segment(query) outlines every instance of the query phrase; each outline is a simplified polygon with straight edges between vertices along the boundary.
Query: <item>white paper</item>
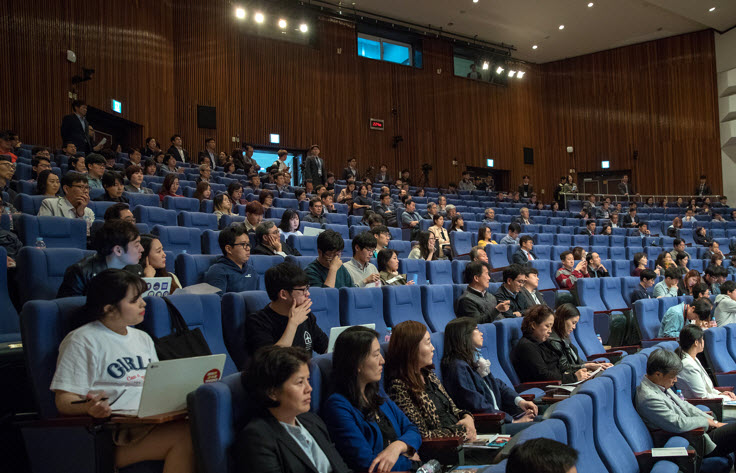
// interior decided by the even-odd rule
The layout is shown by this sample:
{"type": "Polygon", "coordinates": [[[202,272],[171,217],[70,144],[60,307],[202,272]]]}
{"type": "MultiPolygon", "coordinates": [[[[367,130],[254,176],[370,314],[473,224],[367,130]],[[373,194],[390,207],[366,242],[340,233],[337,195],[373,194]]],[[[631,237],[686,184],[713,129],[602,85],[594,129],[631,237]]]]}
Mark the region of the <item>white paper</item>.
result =
{"type": "Polygon", "coordinates": [[[688,457],[687,449],[684,447],[675,447],[671,448],[651,448],[653,458],[663,457],[682,456],[688,457]]]}

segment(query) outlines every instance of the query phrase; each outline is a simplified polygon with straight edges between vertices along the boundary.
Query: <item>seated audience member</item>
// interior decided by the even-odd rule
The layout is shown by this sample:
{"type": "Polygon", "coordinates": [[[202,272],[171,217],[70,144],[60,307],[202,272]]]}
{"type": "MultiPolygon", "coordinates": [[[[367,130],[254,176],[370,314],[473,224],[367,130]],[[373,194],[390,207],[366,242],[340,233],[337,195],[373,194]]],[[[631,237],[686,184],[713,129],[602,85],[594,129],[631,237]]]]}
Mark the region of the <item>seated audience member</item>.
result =
{"type": "Polygon", "coordinates": [[[245,204],[246,202],[243,196],[243,186],[238,182],[232,182],[228,185],[227,192],[230,199],[233,204],[233,206],[239,204],[245,204]]]}
{"type": "Polygon", "coordinates": [[[352,239],[353,258],[342,266],[350,273],[354,286],[361,287],[371,287],[380,286],[380,276],[377,269],[370,261],[376,248],[376,239],[370,232],[362,232],[352,239]]]}
{"type": "Polygon", "coordinates": [[[254,191],[258,191],[262,189],[262,185],[261,180],[258,174],[249,174],[248,177],[249,184],[248,187],[254,191]]]}
{"type": "Polygon", "coordinates": [[[209,183],[211,178],[211,172],[212,172],[211,168],[208,164],[204,164],[199,166],[199,176],[196,180],[197,185],[198,184],[202,182],[206,182],[209,183]]]}
{"type": "Polygon", "coordinates": [[[346,329],[336,340],[333,356],[333,377],[334,391],[326,401],[322,412],[330,434],[338,450],[350,468],[356,471],[410,471],[420,464],[417,452],[421,443],[421,436],[418,429],[389,397],[382,393],[379,385],[382,375],[384,363],[376,331],[364,327],[357,326],[346,329]]]}
{"type": "Polygon", "coordinates": [[[484,212],[484,218],[481,223],[496,223],[495,214],[495,210],[492,208],[486,208],[484,212]]]}
{"type": "Polygon", "coordinates": [[[324,207],[323,203],[321,199],[317,197],[310,199],[309,205],[309,209],[310,213],[305,217],[303,221],[315,223],[324,224],[329,223],[324,215],[324,207]]]}
{"type": "Polygon", "coordinates": [[[651,233],[646,222],[640,222],[637,227],[638,227],[638,231],[637,236],[639,236],[643,238],[651,236],[651,233]]]}
{"type": "Polygon", "coordinates": [[[657,337],[662,338],[669,337],[674,338],[678,337],[687,320],[689,324],[699,319],[706,320],[710,319],[711,305],[709,300],[701,299],[696,299],[691,305],[683,302],[668,309],[663,316],[661,322],[657,337]]]}
{"type": "Polygon", "coordinates": [[[712,240],[709,245],[709,249],[702,255],[702,259],[710,260],[714,256],[719,256],[723,257],[724,255],[720,249],[720,245],[716,240],[712,240]]]}
{"type": "MultiPolygon", "coordinates": [[[[632,271],[631,276],[636,277],[640,275],[642,271],[648,269],[648,258],[645,252],[638,252],[634,254],[633,259],[634,270],[632,271]]],[[[657,273],[658,273],[658,270],[653,270],[657,273]]]]}
{"type": "Polygon", "coordinates": [[[104,194],[96,198],[95,201],[105,201],[123,203],[128,203],[129,199],[125,196],[123,194],[124,189],[122,176],[118,172],[112,171],[106,171],[103,175],[102,179],[103,187],[105,190],[104,194]]]}
{"type": "Polygon", "coordinates": [[[578,279],[587,277],[591,277],[588,272],[587,263],[584,259],[580,261],[575,266],[575,260],[572,252],[566,251],[560,255],[562,266],[556,273],[555,278],[560,288],[568,290],[573,290],[578,279]]]}
{"type": "Polygon", "coordinates": [[[246,205],[245,209],[246,217],[243,225],[247,233],[255,232],[256,227],[262,222],[265,211],[262,205],[257,201],[251,201],[246,205]]]}
{"type": "Polygon", "coordinates": [[[509,301],[509,309],[499,314],[507,318],[518,317],[522,317],[522,309],[519,303],[518,297],[520,291],[524,285],[525,281],[524,269],[523,265],[513,264],[506,267],[503,271],[503,283],[495,294],[496,300],[500,302],[509,301]]]}
{"type": "Polygon", "coordinates": [[[608,220],[611,216],[610,203],[609,201],[604,201],[599,208],[596,209],[595,218],[604,220],[608,220]]]}
{"type": "Polygon", "coordinates": [[[487,265],[489,262],[487,253],[484,248],[478,246],[474,246],[471,250],[469,254],[470,262],[479,261],[487,265]]]}
{"type": "Polygon", "coordinates": [[[464,220],[462,216],[458,214],[452,217],[450,226],[449,231],[450,232],[456,231],[457,232],[463,232],[464,230],[464,220]]]}
{"type": "MultiPolygon", "coordinates": [[[[125,405],[137,406],[142,392],[143,378],[147,365],[159,360],[153,342],[148,334],[133,327],[141,322],[146,304],[141,296],[147,286],[139,276],[117,269],[105,269],[89,281],[89,292],[85,304],[79,311],[80,327],[68,333],[60,345],[56,369],[50,388],[55,394],[55,404],[60,414],[67,416],[89,416],[99,419],[108,418],[112,413],[111,404],[125,392],[125,405]],[[130,360],[123,371],[127,376],[117,372],[121,359],[130,360]]],[[[164,471],[195,472],[194,457],[188,424],[184,419],[160,424],[138,424],[135,442],[125,442],[126,431],[120,430],[113,434],[116,441],[114,456],[116,469],[135,463],[148,460],[164,460],[164,471]]]]}
{"type": "Polygon", "coordinates": [[[165,197],[169,196],[172,197],[182,197],[176,193],[179,189],[179,179],[177,174],[167,174],[164,178],[162,186],[160,189],[159,194],[160,202],[164,201],[165,197]]]}
{"type": "Polygon", "coordinates": [[[232,205],[227,193],[220,193],[215,196],[213,200],[214,215],[217,215],[218,226],[222,215],[232,215],[231,209],[232,205]]]}
{"type": "Polygon", "coordinates": [[[279,229],[273,221],[265,221],[257,226],[255,232],[255,246],[252,250],[251,254],[256,255],[278,255],[284,257],[289,255],[294,256],[300,256],[302,255],[287,242],[281,242],[279,229]]]}
{"type": "Polygon", "coordinates": [[[436,250],[435,252],[440,259],[450,257],[452,253],[450,240],[448,232],[444,227],[444,216],[437,214],[432,217],[433,223],[428,230],[435,238],[435,246],[436,250]]]}
{"type": "Polygon", "coordinates": [[[433,220],[434,216],[439,214],[438,205],[434,202],[428,202],[427,204],[426,211],[422,217],[423,219],[432,220],[433,220]]]}
{"type": "Polygon", "coordinates": [[[678,296],[688,295],[692,296],[694,288],[702,282],[700,273],[697,270],[693,269],[687,272],[678,282],[678,296]]]}
{"type": "Polygon", "coordinates": [[[732,281],[726,281],[720,286],[721,294],[716,296],[715,303],[714,317],[718,326],[722,326],[733,323],[736,323],[736,282],[732,281]]]}
{"type": "Polygon", "coordinates": [[[522,312],[522,313],[533,306],[542,304],[546,306],[546,302],[543,297],[541,292],[537,290],[539,282],[538,271],[537,269],[530,266],[524,266],[523,270],[525,278],[524,285],[517,296],[518,304],[522,312]]]}
{"type": "Polygon", "coordinates": [[[86,156],[85,162],[87,169],[86,179],[87,178],[89,187],[93,189],[103,189],[102,177],[106,169],[106,160],[101,154],[91,153],[86,156]]]}
{"type": "Polygon", "coordinates": [[[667,230],[667,236],[678,239],[680,238],[680,231],[682,228],[682,219],[679,217],[675,217],[673,220],[672,225],[669,226],[667,230]]]}
{"type": "Polygon", "coordinates": [[[684,398],[703,398],[707,399],[718,398],[726,400],[736,400],[736,395],[731,391],[722,391],[715,389],[710,376],[702,365],[698,357],[705,349],[704,330],[696,325],[686,325],[679,334],[679,347],[674,352],[680,357],[683,367],[677,377],[676,388],[682,391],[684,398]]]}
{"type": "Polygon", "coordinates": [[[60,189],[61,191],[61,181],[59,177],[50,170],[42,170],[37,177],[36,194],[45,196],[51,198],[61,196],[60,189]]]}
{"type": "Polygon", "coordinates": [[[125,165],[126,170],[129,166],[135,165],[142,166],[142,155],[138,149],[134,148],[130,148],[128,151],[128,161],[125,165]]]}
{"type": "Polygon", "coordinates": [[[652,296],[648,293],[649,289],[653,286],[657,278],[657,274],[652,270],[646,269],[641,272],[639,276],[640,282],[636,289],[632,293],[630,297],[631,302],[632,306],[637,301],[643,299],[650,299],[652,296]]]}
{"type": "Polygon", "coordinates": [[[39,173],[45,170],[51,170],[51,162],[49,156],[42,156],[34,155],[31,162],[32,170],[30,182],[36,181],[39,173]]]}
{"type": "Polygon", "coordinates": [[[659,348],[649,355],[645,374],[636,390],[635,405],[637,411],[648,428],[652,430],[660,429],[675,434],[684,433],[701,427],[707,432],[703,436],[705,457],[726,456],[732,453],[736,446],[736,424],[726,424],[715,421],[710,415],[678,397],[671,389],[683,367],[680,357],[674,352],[659,348]]]}
{"type": "Polygon", "coordinates": [[[416,210],[416,204],[413,200],[409,199],[405,201],[405,211],[402,215],[402,227],[411,229],[411,239],[416,240],[420,231],[421,231],[420,226],[421,216],[416,210]]]}
{"type": "Polygon", "coordinates": [[[528,310],[524,316],[521,328],[523,335],[512,350],[510,359],[521,382],[531,382],[561,380],[563,384],[582,380],[588,378],[587,370],[582,369],[572,373],[563,373],[560,369],[559,358],[547,343],[555,321],[555,315],[549,307],[540,305],[528,310]]]}
{"type": "Polygon", "coordinates": [[[395,210],[393,205],[391,201],[390,193],[386,192],[381,194],[380,198],[380,202],[376,208],[376,212],[382,217],[388,226],[397,226],[397,219],[395,210]]]}
{"type": "Polygon", "coordinates": [[[637,208],[632,205],[629,209],[628,214],[624,215],[622,223],[622,227],[638,227],[640,220],[639,216],[637,214],[637,208]]]}
{"type": "Polygon", "coordinates": [[[459,436],[469,441],[476,439],[476,430],[472,415],[467,411],[459,409],[448,394],[432,368],[434,348],[431,343],[430,334],[425,325],[416,321],[409,320],[397,324],[393,329],[386,357],[385,378],[385,389],[389,396],[406,415],[413,424],[417,426],[422,438],[435,438],[459,436]]]}
{"type": "Polygon", "coordinates": [[[158,176],[158,165],[154,160],[149,158],[144,161],[142,167],[143,172],[144,176],[158,176]]]}
{"type": "Polygon", "coordinates": [[[417,237],[418,243],[410,252],[408,258],[411,259],[423,259],[427,261],[435,260],[436,248],[436,237],[430,231],[420,231],[417,237]]]}
{"type": "Polygon", "coordinates": [[[196,189],[192,197],[200,201],[200,204],[204,200],[210,200],[212,193],[211,188],[209,182],[202,181],[197,184],[196,189]]]}
{"type": "Polygon", "coordinates": [[[384,248],[378,253],[377,260],[378,269],[382,285],[410,285],[414,284],[414,281],[407,281],[407,275],[398,273],[399,262],[398,257],[398,252],[395,250],[384,248]]]}
{"type": "Polygon", "coordinates": [[[310,310],[312,302],[309,296],[309,287],[307,275],[298,266],[288,263],[282,263],[268,269],[265,274],[266,291],[271,302],[261,310],[247,315],[245,323],[246,342],[249,353],[253,355],[261,347],[274,345],[284,347],[301,347],[322,354],[327,352],[329,337],[318,327],[315,315],[310,310]]]}
{"type": "Polygon", "coordinates": [[[676,268],[670,267],[664,271],[664,280],[658,283],[654,286],[653,295],[654,298],[671,297],[678,297],[678,282],[680,281],[679,272],[676,268]]]}
{"type": "Polygon", "coordinates": [[[112,220],[124,220],[133,224],[135,224],[136,220],[130,208],[129,204],[123,203],[115,203],[106,209],[103,218],[105,222],[112,220]]]}
{"type": "Polygon", "coordinates": [[[574,375],[578,380],[589,379],[589,372],[597,370],[599,368],[607,369],[614,365],[607,363],[586,362],[580,358],[576,345],[570,341],[570,337],[580,319],[580,314],[577,308],[572,304],[567,303],[557,307],[554,315],[555,319],[550,336],[547,341],[543,344],[543,348],[549,349],[558,359],[558,367],[563,376],[568,375],[574,375]]]}
{"type": "Polygon", "coordinates": [[[464,273],[464,279],[468,286],[458,299],[456,303],[455,311],[457,317],[472,317],[478,323],[488,323],[492,322],[501,315],[509,311],[511,302],[507,301],[498,302],[495,296],[488,292],[488,287],[490,280],[489,268],[487,264],[479,261],[474,261],[467,264],[464,273]]]}
{"type": "Polygon", "coordinates": [[[355,193],[356,188],[355,181],[351,180],[347,182],[346,187],[342,189],[338,195],[337,200],[338,203],[342,203],[347,205],[350,207],[353,202],[353,197],[355,193]]]}
{"type": "Polygon", "coordinates": [[[660,270],[660,276],[664,271],[669,268],[676,268],[676,264],[675,264],[674,260],[669,252],[664,251],[658,256],[655,262],[655,267],[660,270]]]}
{"type": "Polygon", "coordinates": [[[609,277],[609,272],[604,266],[601,261],[600,255],[596,252],[591,252],[586,255],[585,260],[587,264],[588,273],[590,277],[596,278],[609,277]]]}
{"type": "Polygon", "coordinates": [[[533,238],[529,235],[524,235],[519,239],[519,243],[520,247],[512,256],[512,263],[522,265],[529,265],[531,261],[539,259],[533,251],[533,245],[534,247],[533,238]]]}
{"type": "Polygon", "coordinates": [[[87,290],[89,282],[93,277],[106,269],[122,269],[141,277],[143,269],[138,265],[143,248],[140,243],[140,233],[133,223],[123,220],[112,220],[104,223],[102,227],[95,233],[92,247],[96,250],[95,254],[86,257],[67,268],[57,294],[57,298],[87,295],[87,290]]]}
{"type": "Polygon", "coordinates": [[[371,209],[373,202],[369,191],[370,191],[369,187],[364,184],[359,186],[358,191],[358,195],[355,196],[353,200],[353,212],[363,209],[364,211],[370,209],[371,209]]]}
{"type": "Polygon", "coordinates": [[[160,175],[165,176],[171,173],[177,175],[183,173],[183,170],[177,166],[177,162],[175,157],[170,154],[164,154],[162,165],[159,169],[160,175]]]}
{"type": "Polygon", "coordinates": [[[77,149],[75,144],[71,142],[64,142],[64,143],[61,149],[63,156],[65,156],[70,159],[74,157],[76,157],[77,149]]]}
{"type": "Polygon", "coordinates": [[[508,230],[508,234],[501,239],[500,244],[519,244],[519,235],[521,232],[521,228],[519,224],[514,222],[514,223],[509,224],[508,230]]]}
{"type": "Polygon", "coordinates": [[[295,189],[294,193],[296,198],[298,202],[307,201],[308,201],[307,194],[308,194],[305,189],[295,189]]]}
{"type": "Polygon", "coordinates": [[[312,388],[309,382],[309,351],[299,347],[272,346],[260,350],[251,361],[249,368],[243,374],[243,387],[251,395],[258,410],[255,416],[236,437],[232,449],[234,459],[235,471],[242,473],[266,473],[273,472],[296,473],[319,472],[346,473],[350,471],[338,452],[328,434],[326,426],[319,416],[309,411],[312,388]]]}
{"type": "Polygon", "coordinates": [[[334,197],[332,192],[328,190],[321,193],[320,195],[320,199],[322,203],[324,213],[338,213],[334,205],[334,197]]]}
{"type": "Polygon", "coordinates": [[[143,169],[139,166],[134,164],[126,167],[125,173],[129,183],[124,186],[124,191],[132,193],[143,194],[153,194],[153,191],[143,185],[144,181],[144,176],[143,169]]]}
{"type": "Polygon", "coordinates": [[[681,278],[685,276],[690,270],[687,267],[689,260],[689,255],[684,252],[677,252],[675,258],[675,263],[681,278]]]}
{"type": "Polygon", "coordinates": [[[445,207],[446,213],[445,217],[447,220],[451,220],[457,215],[457,211],[455,205],[451,204],[447,204],[445,207]]]}
{"type": "Polygon", "coordinates": [[[520,209],[520,215],[513,220],[520,225],[522,225],[533,224],[533,220],[529,217],[529,209],[526,207],[524,207],[520,209]]]}
{"type": "Polygon", "coordinates": [[[619,222],[619,215],[616,211],[611,214],[610,221],[610,227],[613,228],[621,228],[621,224],[619,222]]]}
{"type": "Polygon", "coordinates": [[[581,234],[589,236],[591,236],[595,235],[596,224],[596,220],[587,220],[586,223],[586,227],[585,229],[581,231],[581,234]]]}
{"type": "Polygon", "coordinates": [[[77,172],[85,175],[86,177],[87,171],[86,163],[85,161],[85,157],[81,156],[74,156],[69,158],[69,171],[77,172]]]}
{"type": "Polygon", "coordinates": [[[494,377],[490,370],[490,362],[480,356],[480,350],[483,345],[483,335],[474,320],[469,318],[458,318],[449,322],[445,328],[444,337],[444,353],[441,362],[442,375],[447,392],[457,404],[458,408],[474,413],[504,413],[506,417],[503,427],[503,433],[514,435],[530,425],[538,413],[538,408],[534,402],[523,400],[515,390],[494,377]]]}
{"type": "Polygon", "coordinates": [[[381,250],[387,248],[389,243],[391,239],[391,235],[389,230],[386,226],[382,225],[378,225],[370,229],[370,232],[376,239],[377,244],[372,256],[373,258],[377,257],[381,250]]]}
{"type": "Polygon", "coordinates": [[[259,203],[263,206],[264,210],[273,207],[273,193],[269,190],[262,190],[259,194],[259,203]]]}
{"type": "Polygon", "coordinates": [[[717,290],[720,294],[719,288],[720,289],[719,278],[717,266],[709,265],[704,272],[703,279],[702,283],[709,289],[711,293],[715,295],[717,290]]]}
{"type": "Polygon", "coordinates": [[[610,224],[602,224],[600,232],[600,235],[611,236],[612,234],[612,228],[610,224]]]}
{"type": "Polygon", "coordinates": [[[282,215],[281,221],[279,225],[279,229],[286,239],[287,238],[292,235],[298,236],[302,236],[302,232],[299,230],[301,222],[300,221],[300,217],[298,212],[292,209],[286,209],[282,215]]]}
{"type": "Polygon", "coordinates": [[[478,241],[477,245],[485,248],[489,244],[497,244],[492,237],[492,231],[490,227],[484,225],[479,228],[478,233],[478,241]]]}
{"type": "Polygon", "coordinates": [[[705,227],[697,227],[693,234],[693,238],[696,245],[703,246],[710,246],[712,239],[709,235],[707,235],[705,227]]]}
{"type": "Polygon", "coordinates": [[[578,461],[578,453],[572,448],[555,440],[544,438],[536,438],[514,446],[510,451],[506,467],[506,473],[577,473],[576,465],[578,461]]]}
{"type": "Polygon", "coordinates": [[[139,264],[143,269],[143,277],[149,278],[156,277],[168,277],[172,278],[170,292],[171,293],[182,286],[175,273],[167,271],[166,264],[166,255],[162,244],[157,235],[145,234],[141,236],[141,245],[143,250],[140,259],[139,264]]]}
{"type": "Polygon", "coordinates": [[[89,193],[89,186],[85,175],[74,172],[68,172],[62,179],[61,183],[64,194],[62,197],[44,199],[39,210],[38,216],[57,216],[76,219],[81,218],[85,220],[87,224],[87,235],[96,216],[91,208],[87,208],[90,200],[89,193]]]}
{"type": "Polygon", "coordinates": [[[239,225],[230,225],[219,232],[218,242],[223,255],[215,260],[204,275],[204,282],[219,289],[219,294],[230,292],[241,292],[249,290],[256,290],[258,285],[258,275],[248,262],[250,255],[250,240],[244,228],[239,225]]]}
{"type": "Polygon", "coordinates": [[[698,221],[695,217],[695,208],[693,207],[688,207],[685,212],[685,216],[682,220],[684,221],[682,222],[690,222],[694,223],[698,221]]]}
{"type": "Polygon", "coordinates": [[[344,249],[344,241],[341,235],[333,230],[326,230],[317,236],[318,256],[313,262],[308,265],[305,271],[309,279],[309,284],[314,287],[325,287],[329,288],[354,287],[353,279],[348,271],[344,266],[342,262],[341,256],[344,249]]]}

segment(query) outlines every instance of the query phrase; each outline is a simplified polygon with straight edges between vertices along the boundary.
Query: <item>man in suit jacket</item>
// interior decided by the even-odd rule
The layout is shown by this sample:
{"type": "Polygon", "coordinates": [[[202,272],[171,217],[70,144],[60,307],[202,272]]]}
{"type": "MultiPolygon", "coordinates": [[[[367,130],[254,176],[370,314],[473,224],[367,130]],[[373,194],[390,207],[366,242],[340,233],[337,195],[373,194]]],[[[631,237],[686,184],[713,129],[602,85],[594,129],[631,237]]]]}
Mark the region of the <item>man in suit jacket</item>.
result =
{"type": "Polygon", "coordinates": [[[640,223],[640,219],[637,215],[637,211],[636,207],[631,207],[628,214],[623,216],[623,220],[622,227],[638,227],[639,223],[640,223]]]}
{"type": "Polygon", "coordinates": [[[528,175],[524,175],[522,184],[518,186],[518,192],[522,198],[531,198],[533,191],[533,187],[530,183],[530,178],[528,175]]]}
{"type": "Polygon", "coordinates": [[[357,167],[357,162],[356,158],[352,157],[347,160],[347,166],[343,170],[342,176],[342,180],[347,181],[351,174],[355,181],[360,181],[359,173],[357,167]]]}
{"type": "Polygon", "coordinates": [[[594,220],[587,220],[586,223],[586,228],[581,231],[581,234],[589,236],[591,236],[595,235],[596,221],[594,220]]]}
{"type": "Polygon", "coordinates": [[[255,230],[255,239],[256,245],[251,252],[252,255],[278,255],[285,257],[289,255],[294,256],[301,256],[300,252],[285,242],[281,242],[279,229],[273,221],[266,221],[259,224],[255,230]]]}
{"type": "Polygon", "coordinates": [[[172,144],[168,150],[167,149],[167,154],[170,154],[175,157],[176,160],[182,162],[187,163],[191,162],[190,157],[188,151],[183,148],[183,143],[181,135],[175,133],[170,140],[172,144]]]}
{"type": "Polygon", "coordinates": [[[536,255],[533,251],[533,238],[529,235],[524,235],[519,239],[520,248],[512,256],[512,264],[527,265],[531,263],[529,262],[538,259],[536,255]]]}
{"type": "Polygon", "coordinates": [[[205,141],[205,150],[201,151],[198,156],[198,161],[200,161],[202,157],[206,157],[209,160],[211,169],[215,169],[217,165],[217,161],[216,142],[214,138],[207,138],[205,141]]]}
{"type": "Polygon", "coordinates": [[[522,317],[521,308],[518,302],[518,296],[524,284],[525,279],[523,266],[516,264],[512,264],[504,269],[502,277],[504,282],[495,294],[495,298],[499,302],[509,301],[509,308],[500,314],[507,318],[518,317],[522,317]]]}
{"type": "Polygon", "coordinates": [[[700,175],[700,181],[698,185],[695,189],[694,195],[696,195],[700,197],[710,195],[712,194],[711,189],[706,183],[707,179],[706,175],[700,175]]]}
{"type": "Polygon", "coordinates": [[[517,298],[519,307],[523,311],[536,305],[547,305],[540,291],[537,290],[539,281],[538,272],[536,268],[527,265],[524,268],[525,281],[524,286],[519,292],[517,298]]]}
{"type": "Polygon", "coordinates": [[[520,209],[520,215],[513,220],[520,225],[525,224],[533,224],[533,220],[529,217],[529,209],[526,207],[524,207],[520,209]]]}
{"type": "Polygon", "coordinates": [[[633,195],[634,193],[630,183],[629,182],[629,177],[628,175],[624,175],[621,181],[618,186],[618,188],[619,194],[624,195],[633,195]]]}
{"type": "Polygon", "coordinates": [[[380,196],[380,203],[376,207],[376,212],[383,218],[386,225],[389,226],[397,226],[397,218],[395,209],[391,203],[391,198],[389,193],[385,193],[380,196]]]}
{"type": "Polygon", "coordinates": [[[387,171],[387,167],[385,164],[381,164],[379,172],[375,176],[374,183],[389,184],[393,181],[387,171]]]}
{"type": "Polygon", "coordinates": [[[304,176],[304,180],[310,180],[315,187],[319,185],[325,185],[326,181],[326,172],[324,160],[319,157],[320,149],[318,145],[314,145],[309,149],[309,154],[305,162],[304,176]]]}
{"type": "Polygon", "coordinates": [[[704,443],[703,455],[725,457],[736,449],[736,424],[727,424],[719,422],[703,411],[679,398],[671,389],[675,382],[678,374],[682,369],[682,362],[676,353],[663,349],[657,349],[648,357],[646,373],[636,391],[635,404],[637,411],[649,429],[659,429],[677,434],[700,428],[704,428],[707,433],[703,437],[704,443]]]}
{"type": "Polygon", "coordinates": [[[87,107],[86,103],[81,100],[74,100],[72,104],[73,113],[63,117],[61,125],[61,135],[63,143],[74,143],[79,152],[88,153],[92,151],[92,146],[89,134],[89,124],[86,119],[87,107]]]}

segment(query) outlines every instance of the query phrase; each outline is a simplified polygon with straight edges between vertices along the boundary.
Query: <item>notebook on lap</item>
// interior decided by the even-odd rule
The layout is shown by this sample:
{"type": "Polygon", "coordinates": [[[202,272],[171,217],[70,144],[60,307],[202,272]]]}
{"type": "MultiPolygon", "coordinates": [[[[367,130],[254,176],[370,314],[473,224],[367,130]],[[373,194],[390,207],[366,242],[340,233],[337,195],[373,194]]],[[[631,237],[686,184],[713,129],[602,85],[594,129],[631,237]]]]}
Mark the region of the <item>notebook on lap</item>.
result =
{"type": "MultiPolygon", "coordinates": [[[[340,334],[352,326],[342,326],[338,327],[331,327],[330,333],[327,353],[332,353],[334,350],[334,346],[337,339],[340,334]]],[[[361,324],[357,326],[365,327],[370,329],[375,330],[375,324],[361,324]]]]}

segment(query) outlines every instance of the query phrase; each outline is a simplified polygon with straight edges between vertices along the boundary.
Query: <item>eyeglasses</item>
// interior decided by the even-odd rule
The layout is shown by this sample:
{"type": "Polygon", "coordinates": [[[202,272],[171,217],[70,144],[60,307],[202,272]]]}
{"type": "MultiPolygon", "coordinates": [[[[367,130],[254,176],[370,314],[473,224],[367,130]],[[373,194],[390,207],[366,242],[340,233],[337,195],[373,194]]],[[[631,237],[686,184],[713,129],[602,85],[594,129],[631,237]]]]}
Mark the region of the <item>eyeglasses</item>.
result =
{"type": "Polygon", "coordinates": [[[73,187],[78,188],[82,190],[82,192],[88,192],[90,191],[90,187],[87,185],[82,185],[74,184],[70,187],[73,187]]]}
{"type": "Polygon", "coordinates": [[[247,242],[243,242],[239,243],[234,243],[233,246],[242,246],[244,250],[250,250],[250,244],[247,242]]]}
{"type": "Polygon", "coordinates": [[[9,161],[0,161],[0,165],[5,165],[11,168],[16,168],[16,164],[9,161]]]}
{"type": "Polygon", "coordinates": [[[299,291],[305,293],[309,291],[310,287],[311,286],[307,285],[303,288],[292,288],[291,292],[295,291],[299,291]]]}

